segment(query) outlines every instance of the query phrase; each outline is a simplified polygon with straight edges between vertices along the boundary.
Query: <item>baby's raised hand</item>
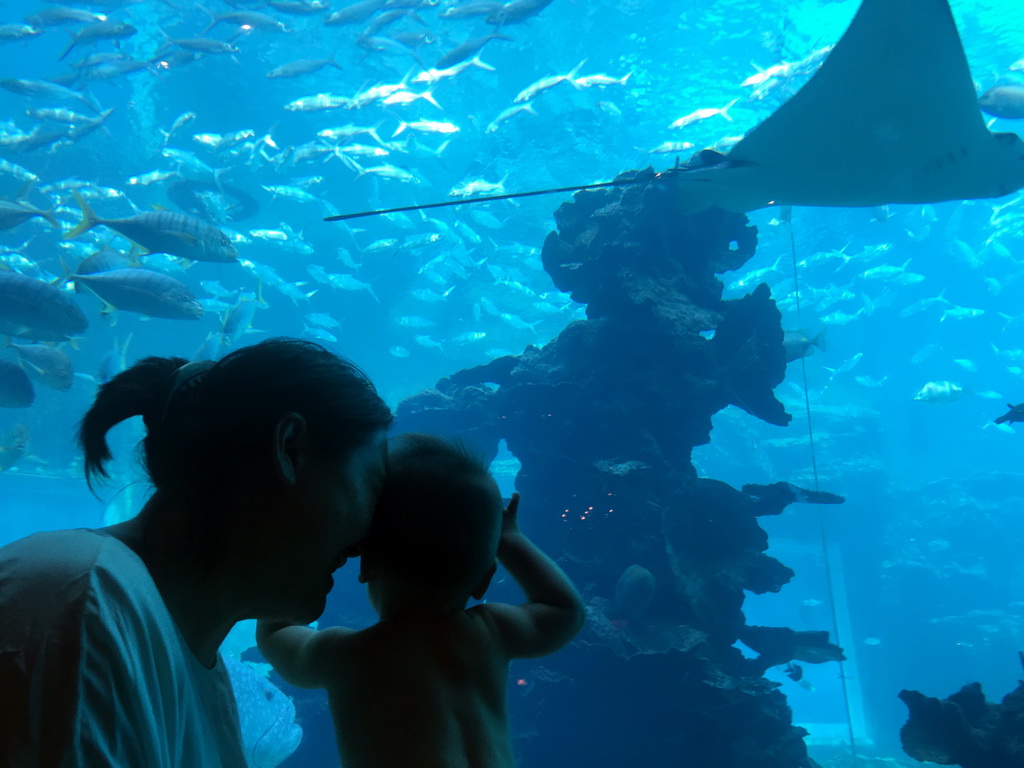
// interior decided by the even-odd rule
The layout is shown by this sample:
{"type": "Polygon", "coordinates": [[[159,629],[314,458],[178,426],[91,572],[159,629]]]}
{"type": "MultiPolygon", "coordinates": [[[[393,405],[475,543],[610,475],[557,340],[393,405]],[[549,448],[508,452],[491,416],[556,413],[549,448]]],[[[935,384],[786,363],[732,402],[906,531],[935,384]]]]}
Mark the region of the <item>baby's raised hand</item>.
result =
{"type": "Polygon", "coordinates": [[[515,534],[520,533],[517,516],[520,494],[516,492],[512,496],[507,507],[504,509],[503,516],[501,534],[505,535],[515,534]]]}

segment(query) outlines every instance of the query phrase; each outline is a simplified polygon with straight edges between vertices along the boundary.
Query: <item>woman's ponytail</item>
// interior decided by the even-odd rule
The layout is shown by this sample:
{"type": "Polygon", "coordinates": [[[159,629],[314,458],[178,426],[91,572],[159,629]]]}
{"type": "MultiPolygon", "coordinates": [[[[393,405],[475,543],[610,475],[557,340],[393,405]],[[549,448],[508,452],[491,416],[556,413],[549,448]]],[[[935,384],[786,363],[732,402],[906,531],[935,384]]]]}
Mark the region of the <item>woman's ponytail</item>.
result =
{"type": "Polygon", "coordinates": [[[143,416],[148,430],[152,429],[162,410],[168,394],[173,373],[188,361],[177,357],[147,357],[100,386],[94,402],[79,425],[78,441],[84,453],[86,478],[90,488],[96,476],[108,479],[109,475],[105,465],[112,457],[106,438],[108,431],[117,424],[134,416],[143,416]]]}

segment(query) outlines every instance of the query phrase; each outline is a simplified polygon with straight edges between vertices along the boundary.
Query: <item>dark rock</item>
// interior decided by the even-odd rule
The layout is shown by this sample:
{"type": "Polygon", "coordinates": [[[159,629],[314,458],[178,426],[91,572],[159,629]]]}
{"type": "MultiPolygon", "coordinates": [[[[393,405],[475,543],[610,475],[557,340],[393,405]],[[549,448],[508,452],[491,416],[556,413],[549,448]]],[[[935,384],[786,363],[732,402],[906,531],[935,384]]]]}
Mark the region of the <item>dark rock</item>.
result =
{"type": "Polygon", "coordinates": [[[760,654],[757,662],[765,669],[775,666],[786,664],[793,660],[815,664],[833,661],[844,661],[845,657],[841,648],[831,643],[826,631],[797,631],[784,627],[745,626],[740,633],[740,640],[750,648],[760,654]]]}
{"type": "Polygon", "coordinates": [[[746,484],[740,489],[755,500],[755,514],[759,516],[780,514],[791,503],[842,504],[846,500],[841,496],[826,492],[806,490],[787,482],[783,481],[768,485],[746,484]]]}
{"type": "Polygon", "coordinates": [[[1005,696],[1000,704],[987,702],[979,683],[971,683],[944,700],[928,697],[917,691],[903,690],[898,695],[909,708],[909,718],[900,733],[904,751],[914,759],[948,765],[958,765],[964,768],[1020,768],[1024,763],[1024,681],[1017,688],[1005,696]]]}

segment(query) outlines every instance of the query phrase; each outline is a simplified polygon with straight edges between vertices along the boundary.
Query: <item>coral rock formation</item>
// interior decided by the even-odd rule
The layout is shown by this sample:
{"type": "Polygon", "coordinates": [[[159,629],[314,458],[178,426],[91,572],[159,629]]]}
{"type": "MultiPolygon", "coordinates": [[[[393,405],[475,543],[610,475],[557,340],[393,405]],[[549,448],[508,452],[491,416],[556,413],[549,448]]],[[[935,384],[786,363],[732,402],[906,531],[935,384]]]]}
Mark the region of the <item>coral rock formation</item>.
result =
{"type": "MultiPolygon", "coordinates": [[[[526,696],[512,704],[521,764],[720,768],[808,768],[813,765],[778,684],[761,677],[766,664],[747,658],[734,646],[745,630],[743,591],[778,592],[794,572],[767,554],[767,536],[756,521],[796,501],[842,501],[784,484],[737,489],[715,480],[698,478],[690,460],[693,447],[709,442],[713,414],[731,404],[773,424],[784,425],[791,419],[772,392],[786,374],[780,317],[766,285],[738,300],[724,301],[717,273],[738,268],[753,255],[758,235],[745,216],[713,209],[688,217],[676,214],[673,187],[647,170],[628,175],[651,183],[581,193],[556,211],[558,230],[547,237],[541,258],[556,285],[587,306],[587,320],[570,324],[551,344],[454,374],[399,405],[399,429],[456,434],[494,456],[501,438],[522,465],[515,483],[523,496],[521,516],[531,537],[558,558],[588,599],[589,622],[572,647],[541,664],[516,664],[516,684],[526,696]]],[[[773,647],[772,664],[799,658],[773,647]]]]}

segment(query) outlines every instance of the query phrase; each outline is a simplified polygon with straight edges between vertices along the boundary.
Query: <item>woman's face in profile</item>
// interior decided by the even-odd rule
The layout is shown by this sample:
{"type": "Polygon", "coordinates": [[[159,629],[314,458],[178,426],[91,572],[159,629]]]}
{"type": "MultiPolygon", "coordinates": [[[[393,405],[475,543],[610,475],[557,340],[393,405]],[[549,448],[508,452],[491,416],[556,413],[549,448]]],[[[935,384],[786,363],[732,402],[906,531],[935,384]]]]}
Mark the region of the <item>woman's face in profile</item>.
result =
{"type": "Polygon", "coordinates": [[[386,462],[386,437],[383,431],[339,463],[312,449],[304,459],[295,484],[288,488],[280,504],[275,504],[257,545],[265,554],[257,560],[270,567],[259,568],[252,585],[263,592],[260,602],[265,604],[260,617],[306,623],[315,620],[323,611],[328,593],[333,585],[332,573],[343,565],[366,534],[383,480],[386,462]]]}

